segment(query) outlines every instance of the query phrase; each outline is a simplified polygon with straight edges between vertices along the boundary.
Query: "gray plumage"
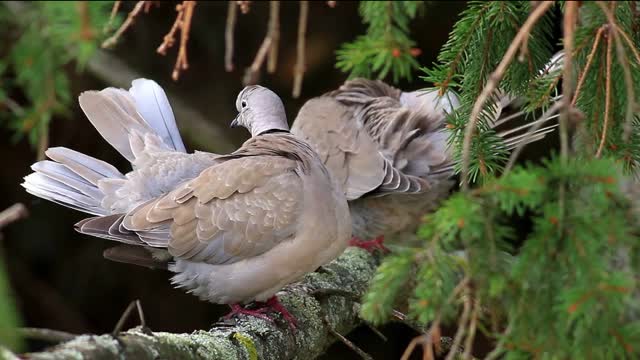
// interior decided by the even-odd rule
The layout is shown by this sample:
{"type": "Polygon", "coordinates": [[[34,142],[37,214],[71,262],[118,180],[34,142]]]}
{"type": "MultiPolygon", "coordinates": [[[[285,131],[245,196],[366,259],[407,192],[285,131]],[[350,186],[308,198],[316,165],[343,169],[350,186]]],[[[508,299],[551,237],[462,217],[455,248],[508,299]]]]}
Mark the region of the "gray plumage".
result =
{"type": "MultiPolygon", "coordinates": [[[[369,239],[382,235],[390,235],[406,231],[414,232],[421,216],[435,209],[448,194],[454,185],[454,156],[447,143],[448,134],[445,128],[446,115],[459,106],[458,99],[451,93],[441,97],[435,92],[403,92],[380,81],[358,79],[348,81],[337,90],[307,101],[298,114],[290,131],[311,144],[342,187],[349,202],[353,224],[353,235],[362,239],[369,239]]],[[[523,136],[513,134],[528,130],[529,125],[502,133],[507,148],[513,148],[523,140],[523,136]]],[[[554,125],[540,129],[529,141],[538,140],[554,129],[554,125]]],[[[498,113],[512,101],[505,95],[498,107],[498,113]]]]}
{"type": "Polygon", "coordinates": [[[95,216],[76,223],[78,232],[123,243],[104,252],[105,258],[155,268],[167,268],[176,273],[171,282],[206,300],[217,303],[231,303],[266,300],[287,284],[337,257],[345,248],[351,235],[351,225],[347,203],[341,190],[310,146],[289,133],[283,104],[274,92],[259,86],[246,87],[240,94],[236,103],[239,113],[233,124],[246,127],[253,136],[236,151],[226,156],[202,152],[186,153],[170,106],[163,90],[153,80],[137,79],[129,91],[111,88],[81,93],[79,98],[80,106],[102,137],[131,162],[133,170],[125,175],[107,163],[66,148],[52,148],[46,152],[50,159],[32,165],[34,172],[26,177],[23,186],[32,194],[95,216]]]}

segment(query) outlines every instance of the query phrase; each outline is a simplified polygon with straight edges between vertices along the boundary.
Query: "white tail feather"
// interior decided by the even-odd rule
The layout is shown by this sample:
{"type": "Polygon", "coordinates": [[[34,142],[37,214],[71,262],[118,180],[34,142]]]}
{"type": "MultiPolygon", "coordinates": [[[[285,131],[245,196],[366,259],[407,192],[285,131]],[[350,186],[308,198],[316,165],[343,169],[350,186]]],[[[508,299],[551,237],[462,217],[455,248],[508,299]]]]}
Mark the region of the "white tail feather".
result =
{"type": "Polygon", "coordinates": [[[146,79],[137,79],[132,82],[132,86],[129,90],[135,101],[137,109],[147,123],[155,130],[156,134],[160,136],[165,144],[169,146],[174,150],[180,152],[187,152],[184,145],[174,118],[173,112],[166,95],[162,88],[154,81],[146,79]]]}
{"type": "Polygon", "coordinates": [[[43,160],[32,165],[33,173],[25,177],[22,186],[31,194],[83,212],[95,215],[108,215],[110,211],[101,205],[105,194],[98,186],[99,181],[103,179],[122,179],[126,178],[116,168],[104,162],[81,153],[61,147],[48,149],[47,155],[55,161],[43,160]]]}

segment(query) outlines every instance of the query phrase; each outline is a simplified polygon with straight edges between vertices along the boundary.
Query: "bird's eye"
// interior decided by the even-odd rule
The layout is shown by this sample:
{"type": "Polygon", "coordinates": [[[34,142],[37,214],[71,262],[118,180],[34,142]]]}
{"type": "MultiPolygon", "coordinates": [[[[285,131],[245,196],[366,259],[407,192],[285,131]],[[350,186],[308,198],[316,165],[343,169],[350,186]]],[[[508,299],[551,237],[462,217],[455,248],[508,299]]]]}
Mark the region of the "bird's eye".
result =
{"type": "Polygon", "coordinates": [[[247,102],[243,100],[241,103],[241,107],[244,108],[248,107],[247,106],[247,102]]]}

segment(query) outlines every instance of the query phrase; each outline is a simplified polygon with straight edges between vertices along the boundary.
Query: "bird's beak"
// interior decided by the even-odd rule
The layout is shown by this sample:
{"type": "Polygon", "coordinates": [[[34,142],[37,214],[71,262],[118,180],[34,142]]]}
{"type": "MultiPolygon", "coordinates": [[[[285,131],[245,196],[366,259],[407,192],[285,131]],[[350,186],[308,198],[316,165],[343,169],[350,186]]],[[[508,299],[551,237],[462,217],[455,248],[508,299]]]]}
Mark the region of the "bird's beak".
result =
{"type": "Polygon", "coordinates": [[[238,114],[231,123],[230,126],[230,128],[234,128],[239,127],[238,118],[239,120],[240,114],[238,114]]]}

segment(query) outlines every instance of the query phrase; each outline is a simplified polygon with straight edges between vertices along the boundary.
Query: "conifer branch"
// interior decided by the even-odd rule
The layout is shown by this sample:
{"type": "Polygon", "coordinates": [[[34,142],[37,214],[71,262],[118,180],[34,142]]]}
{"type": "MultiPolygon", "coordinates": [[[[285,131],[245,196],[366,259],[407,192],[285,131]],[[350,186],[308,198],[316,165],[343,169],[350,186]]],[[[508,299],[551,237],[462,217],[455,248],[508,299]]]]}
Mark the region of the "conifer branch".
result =
{"type": "Polygon", "coordinates": [[[473,107],[470,118],[466,126],[463,143],[462,156],[462,168],[461,175],[462,187],[463,191],[468,191],[469,187],[469,171],[471,143],[472,138],[478,120],[485,103],[489,98],[497,87],[508,67],[511,63],[515,55],[520,48],[525,37],[529,36],[531,30],[536,23],[554,3],[554,1],[544,1],[534,10],[522,26],[514,38],[507,51],[496,69],[489,78],[482,92],[476,101],[473,107]]]}

